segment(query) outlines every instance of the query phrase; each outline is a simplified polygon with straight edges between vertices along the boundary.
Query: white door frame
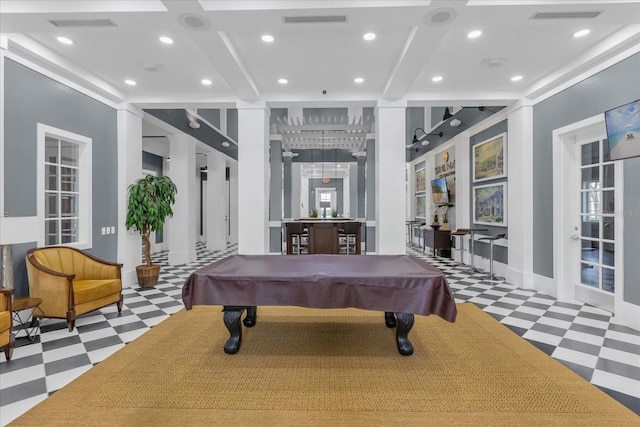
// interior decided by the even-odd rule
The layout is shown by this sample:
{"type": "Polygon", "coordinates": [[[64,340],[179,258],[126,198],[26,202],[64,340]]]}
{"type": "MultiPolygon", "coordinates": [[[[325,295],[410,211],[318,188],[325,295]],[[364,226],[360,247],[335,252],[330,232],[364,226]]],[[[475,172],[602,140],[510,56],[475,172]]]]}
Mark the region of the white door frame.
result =
{"type": "MultiPolygon", "coordinates": [[[[576,299],[575,284],[579,282],[574,261],[579,258],[580,242],[569,237],[575,234],[580,235],[580,225],[575,214],[577,208],[576,201],[572,203],[565,200],[565,188],[579,188],[578,176],[575,172],[579,166],[575,148],[576,144],[589,138],[596,139],[604,139],[606,135],[604,115],[600,114],[553,131],[553,201],[554,205],[553,224],[557,228],[554,232],[554,253],[557,254],[554,264],[554,274],[558,299],[576,299]]],[[[622,211],[622,197],[616,197],[616,224],[615,236],[616,248],[615,259],[616,273],[613,312],[617,312],[624,290],[623,263],[623,215],[617,214],[622,211]]],[[[616,162],[615,180],[616,196],[623,194],[622,183],[622,162],[616,162]]]]}

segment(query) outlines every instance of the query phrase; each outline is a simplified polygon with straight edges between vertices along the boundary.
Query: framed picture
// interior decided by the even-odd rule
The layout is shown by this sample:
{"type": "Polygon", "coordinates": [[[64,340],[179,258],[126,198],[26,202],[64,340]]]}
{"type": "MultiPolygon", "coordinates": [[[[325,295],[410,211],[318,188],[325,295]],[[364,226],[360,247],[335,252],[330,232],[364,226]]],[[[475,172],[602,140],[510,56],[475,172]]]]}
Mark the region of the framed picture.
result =
{"type": "Polygon", "coordinates": [[[422,194],[424,195],[417,195],[415,198],[415,217],[418,218],[426,218],[426,195],[422,194]]]}
{"type": "Polygon", "coordinates": [[[507,186],[506,182],[501,183],[477,186],[473,188],[473,223],[497,226],[507,226],[506,194],[507,186]]]}
{"type": "Polygon", "coordinates": [[[417,192],[421,192],[426,191],[426,168],[421,168],[423,169],[416,170],[415,174],[416,182],[416,186],[415,191],[417,192]]]}
{"type": "Polygon", "coordinates": [[[501,134],[473,146],[473,182],[479,182],[499,178],[506,177],[507,151],[506,133],[501,134]]]}

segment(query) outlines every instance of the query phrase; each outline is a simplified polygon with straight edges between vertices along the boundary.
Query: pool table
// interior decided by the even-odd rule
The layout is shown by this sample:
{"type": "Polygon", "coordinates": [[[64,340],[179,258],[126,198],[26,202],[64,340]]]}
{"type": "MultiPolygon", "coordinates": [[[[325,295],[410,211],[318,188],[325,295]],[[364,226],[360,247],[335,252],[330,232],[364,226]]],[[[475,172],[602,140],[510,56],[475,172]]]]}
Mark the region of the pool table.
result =
{"type": "Polygon", "coordinates": [[[242,323],[247,327],[253,327],[257,320],[257,306],[295,306],[313,308],[346,308],[350,307],[384,312],[386,327],[395,327],[398,352],[403,355],[411,355],[414,350],[408,336],[414,322],[414,315],[437,315],[450,322],[455,322],[457,310],[444,273],[419,258],[407,255],[365,255],[355,256],[333,255],[234,255],[219,260],[192,273],[183,287],[182,296],[186,309],[190,310],[195,305],[222,305],[224,322],[231,336],[223,347],[226,353],[233,354],[239,351],[242,334],[241,318],[245,309],[247,313],[242,323]]]}

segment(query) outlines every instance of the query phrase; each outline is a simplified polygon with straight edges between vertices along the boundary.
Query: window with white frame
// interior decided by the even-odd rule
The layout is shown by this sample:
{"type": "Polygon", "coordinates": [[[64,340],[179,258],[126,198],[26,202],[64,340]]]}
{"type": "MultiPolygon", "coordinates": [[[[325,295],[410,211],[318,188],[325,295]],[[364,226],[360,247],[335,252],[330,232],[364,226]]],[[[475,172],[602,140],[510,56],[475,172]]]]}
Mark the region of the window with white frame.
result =
{"type": "Polygon", "coordinates": [[[92,239],[91,228],[92,219],[91,212],[91,138],[48,126],[38,124],[38,219],[41,227],[39,246],[64,245],[85,249],[90,248],[92,239]]]}

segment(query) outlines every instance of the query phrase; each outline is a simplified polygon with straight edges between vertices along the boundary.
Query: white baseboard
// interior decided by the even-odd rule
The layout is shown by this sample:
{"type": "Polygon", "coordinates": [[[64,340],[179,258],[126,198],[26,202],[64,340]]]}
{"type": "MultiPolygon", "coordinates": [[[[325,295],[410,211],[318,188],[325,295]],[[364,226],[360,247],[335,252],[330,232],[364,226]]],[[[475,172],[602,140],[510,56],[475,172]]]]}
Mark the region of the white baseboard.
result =
{"type": "Polygon", "coordinates": [[[624,301],[620,303],[618,301],[615,308],[616,312],[613,319],[615,323],[621,324],[640,331],[640,306],[629,303],[624,301]]]}

